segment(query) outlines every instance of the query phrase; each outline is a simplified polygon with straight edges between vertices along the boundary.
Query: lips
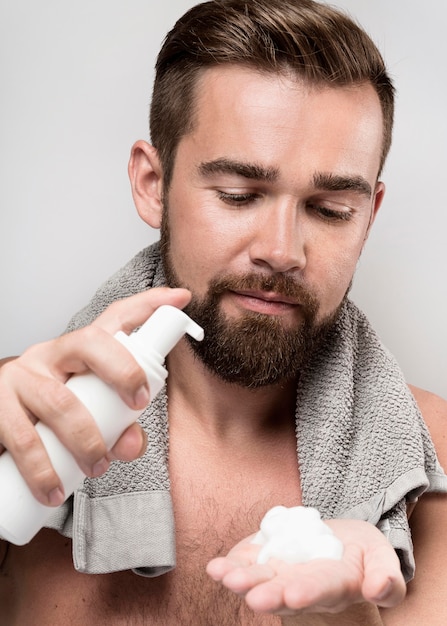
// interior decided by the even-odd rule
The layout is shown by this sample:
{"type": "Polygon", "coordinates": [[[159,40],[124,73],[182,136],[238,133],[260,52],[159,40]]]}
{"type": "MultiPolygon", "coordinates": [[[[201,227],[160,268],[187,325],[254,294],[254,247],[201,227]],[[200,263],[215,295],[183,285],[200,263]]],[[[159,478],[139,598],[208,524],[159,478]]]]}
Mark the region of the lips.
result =
{"type": "Polygon", "coordinates": [[[234,291],[230,290],[228,293],[234,304],[240,309],[266,315],[281,316],[289,313],[298,306],[297,302],[286,296],[273,292],[268,292],[252,290],[240,290],[234,291]]]}
{"type": "Polygon", "coordinates": [[[255,291],[249,290],[240,290],[232,292],[237,296],[257,299],[269,303],[275,303],[296,306],[300,303],[293,299],[282,294],[278,294],[274,292],[255,291]]]}

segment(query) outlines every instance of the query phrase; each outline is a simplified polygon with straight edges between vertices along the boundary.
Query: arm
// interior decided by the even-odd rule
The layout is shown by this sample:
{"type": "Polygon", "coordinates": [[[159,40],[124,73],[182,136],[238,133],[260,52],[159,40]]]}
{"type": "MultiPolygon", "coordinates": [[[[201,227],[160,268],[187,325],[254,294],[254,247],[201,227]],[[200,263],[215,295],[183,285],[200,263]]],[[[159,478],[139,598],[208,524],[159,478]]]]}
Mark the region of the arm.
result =
{"type": "MultiPolygon", "coordinates": [[[[415,577],[408,585],[407,598],[402,605],[393,609],[382,610],[381,616],[385,626],[419,626],[422,622],[433,626],[447,623],[447,568],[447,543],[444,538],[447,525],[447,494],[424,494],[415,507],[410,519],[416,565],[415,577]]],[[[432,437],[441,465],[447,469],[447,402],[435,395],[412,386],[411,388],[432,437]]]]}
{"type": "Polygon", "coordinates": [[[149,400],[146,376],[133,357],[113,336],[119,329],[129,332],[144,322],[159,305],[167,303],[182,308],[190,300],[190,293],[183,289],[158,288],[150,290],[112,304],[92,325],[30,348],[20,357],[3,364],[0,369],[0,453],[6,448],[11,454],[34,495],[43,504],[56,506],[62,504],[64,496],[59,478],[51,465],[34,425],[39,419],[49,427],[72,454],[86,475],[98,476],[106,471],[111,459],[131,460],[137,458],[145,449],[145,436],[141,428],[135,423],[126,430],[110,453],[106,448],[98,428],[86,409],[64,384],[71,374],[92,370],[106,382],[114,386],[121,397],[131,408],[143,410],[149,400]]]}

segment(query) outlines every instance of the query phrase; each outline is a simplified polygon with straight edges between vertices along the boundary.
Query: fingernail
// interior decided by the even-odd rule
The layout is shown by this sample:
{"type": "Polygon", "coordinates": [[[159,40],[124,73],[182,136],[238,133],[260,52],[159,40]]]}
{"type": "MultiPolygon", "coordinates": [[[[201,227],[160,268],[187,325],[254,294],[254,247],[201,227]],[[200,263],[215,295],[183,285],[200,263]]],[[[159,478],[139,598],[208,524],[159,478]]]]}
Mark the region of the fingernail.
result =
{"type": "Polygon", "coordinates": [[[142,385],[136,392],[134,396],[134,401],[137,408],[143,408],[147,406],[150,400],[150,396],[149,389],[147,385],[142,385]]]}
{"type": "Polygon", "coordinates": [[[381,601],[385,600],[392,590],[393,586],[393,581],[389,579],[388,580],[385,586],[380,593],[375,596],[375,600],[377,601],[381,601]]]}
{"type": "Polygon", "coordinates": [[[57,506],[61,505],[64,501],[64,495],[63,491],[59,488],[54,489],[48,493],[48,501],[51,506],[57,506]]]}
{"type": "Polygon", "coordinates": [[[92,477],[96,477],[100,476],[106,472],[109,467],[110,464],[108,460],[104,457],[102,459],[94,464],[92,468],[92,477]]]}
{"type": "Polygon", "coordinates": [[[140,450],[139,457],[141,457],[145,454],[147,447],[148,443],[148,439],[147,434],[143,429],[142,432],[142,445],[140,450]]]}

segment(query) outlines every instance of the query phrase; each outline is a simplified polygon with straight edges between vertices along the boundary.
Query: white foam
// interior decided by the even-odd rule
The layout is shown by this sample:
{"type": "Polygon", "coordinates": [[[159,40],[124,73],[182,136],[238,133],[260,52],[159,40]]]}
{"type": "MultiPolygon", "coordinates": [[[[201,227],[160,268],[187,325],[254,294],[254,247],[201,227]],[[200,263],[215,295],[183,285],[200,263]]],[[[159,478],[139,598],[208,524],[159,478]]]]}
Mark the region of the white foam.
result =
{"type": "Polygon", "coordinates": [[[275,506],[267,512],[261,522],[259,531],[251,542],[262,546],[257,558],[257,562],[262,564],[267,562],[272,557],[277,558],[289,563],[301,563],[316,559],[329,559],[338,560],[342,558],[343,546],[341,542],[333,533],[329,526],[323,522],[317,508],[299,506],[288,508],[284,506],[275,506]]]}

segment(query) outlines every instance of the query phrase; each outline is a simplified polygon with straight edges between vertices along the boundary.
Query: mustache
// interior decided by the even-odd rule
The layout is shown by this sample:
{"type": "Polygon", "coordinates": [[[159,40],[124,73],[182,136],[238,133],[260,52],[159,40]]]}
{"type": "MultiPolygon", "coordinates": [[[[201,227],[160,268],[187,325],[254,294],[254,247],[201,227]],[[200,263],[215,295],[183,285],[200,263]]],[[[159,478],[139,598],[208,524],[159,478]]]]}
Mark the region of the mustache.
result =
{"type": "Polygon", "coordinates": [[[209,285],[209,294],[216,297],[227,291],[256,291],[273,292],[279,296],[284,296],[292,300],[310,312],[317,312],[319,305],[319,301],[315,293],[308,287],[288,274],[271,274],[269,275],[258,273],[249,272],[241,275],[229,274],[214,278],[209,285]]]}

